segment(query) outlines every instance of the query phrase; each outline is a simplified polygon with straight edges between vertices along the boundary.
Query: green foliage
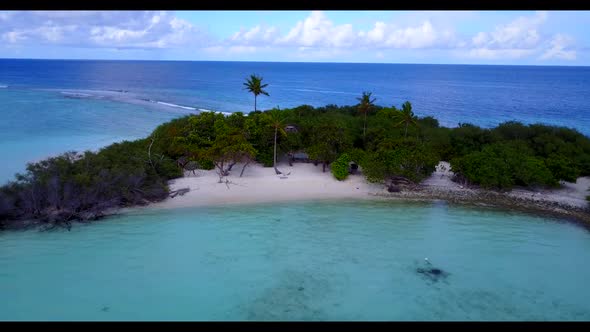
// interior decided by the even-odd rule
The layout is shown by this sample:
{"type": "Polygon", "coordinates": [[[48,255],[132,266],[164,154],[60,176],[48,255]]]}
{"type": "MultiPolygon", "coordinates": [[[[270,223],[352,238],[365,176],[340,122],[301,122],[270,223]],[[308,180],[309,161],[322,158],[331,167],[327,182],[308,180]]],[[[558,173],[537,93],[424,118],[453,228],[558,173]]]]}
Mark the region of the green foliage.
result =
{"type": "Polygon", "coordinates": [[[394,118],[396,122],[395,127],[402,126],[404,127],[404,137],[407,137],[408,126],[412,126],[417,127],[419,123],[416,121],[416,117],[413,112],[411,102],[407,101],[402,105],[402,109],[395,114],[394,118]]]}
{"type": "Polygon", "coordinates": [[[337,180],[341,181],[346,179],[349,173],[349,169],[350,157],[345,153],[344,153],[340,155],[340,156],[337,160],[332,163],[331,168],[332,173],[337,180]]]}
{"type": "Polygon", "coordinates": [[[255,97],[254,111],[258,110],[257,109],[256,104],[257,96],[261,94],[268,96],[269,96],[268,92],[267,92],[263,89],[269,85],[267,84],[262,84],[262,77],[254,74],[252,74],[246,81],[246,82],[242,84],[245,86],[245,89],[252,93],[255,97]]]}
{"type": "Polygon", "coordinates": [[[454,171],[462,175],[472,183],[480,185],[486,188],[511,189],[514,185],[529,186],[556,186],[557,182],[550,170],[545,164],[543,160],[534,156],[530,148],[520,140],[507,143],[496,143],[486,146],[480,151],[473,152],[463,157],[451,160],[451,166],[454,171]]]}
{"type": "Polygon", "coordinates": [[[363,150],[358,148],[355,148],[348,150],[347,153],[350,159],[350,161],[354,162],[360,165],[362,164],[366,157],[366,152],[363,150]]]}
{"type": "Polygon", "coordinates": [[[113,144],[100,150],[98,153],[88,152],[81,154],[70,152],[35,163],[28,164],[26,173],[17,175],[16,180],[0,188],[3,203],[0,207],[0,217],[14,219],[36,219],[52,223],[67,223],[76,219],[90,219],[98,217],[107,209],[140,204],[150,201],[158,201],[168,196],[166,180],[181,176],[181,171],[172,159],[164,155],[151,138],[131,142],[127,141],[113,144]]]}
{"type": "Polygon", "coordinates": [[[576,182],[576,179],[579,177],[580,173],[577,168],[571,160],[561,155],[553,153],[546,158],[545,163],[556,179],[572,182],[576,182]]]}
{"type": "Polygon", "coordinates": [[[361,165],[364,173],[369,181],[374,182],[382,182],[394,177],[403,177],[414,182],[419,182],[432,173],[435,169],[440,157],[432,148],[425,144],[412,139],[404,139],[400,140],[383,142],[375,152],[369,152],[361,165]]]}
{"type": "Polygon", "coordinates": [[[350,134],[346,131],[346,127],[343,122],[335,120],[327,121],[318,117],[318,121],[316,121],[311,125],[309,138],[310,142],[309,147],[305,149],[311,159],[317,160],[323,163],[324,167],[334,161],[337,157],[340,154],[351,148],[352,144],[350,134]]]}
{"type": "Polygon", "coordinates": [[[203,159],[198,160],[198,163],[201,169],[206,170],[211,170],[215,168],[215,165],[213,161],[212,160],[203,158],[203,159]]]}
{"type": "Polygon", "coordinates": [[[492,135],[488,130],[469,124],[460,124],[458,127],[453,129],[450,133],[450,144],[452,148],[452,151],[450,155],[451,158],[456,157],[463,156],[476,151],[481,151],[483,146],[492,143],[492,135]]]}

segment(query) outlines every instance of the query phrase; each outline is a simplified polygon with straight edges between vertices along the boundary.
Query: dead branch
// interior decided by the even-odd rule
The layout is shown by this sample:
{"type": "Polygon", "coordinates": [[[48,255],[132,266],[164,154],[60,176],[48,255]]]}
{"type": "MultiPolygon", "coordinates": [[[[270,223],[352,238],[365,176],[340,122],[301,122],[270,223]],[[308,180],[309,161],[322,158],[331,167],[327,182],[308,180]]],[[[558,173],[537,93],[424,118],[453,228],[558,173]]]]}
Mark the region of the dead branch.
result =
{"type": "Polygon", "coordinates": [[[183,188],[173,191],[170,192],[170,198],[173,198],[177,196],[182,196],[187,193],[190,192],[190,188],[186,187],[188,188],[183,188]]]}

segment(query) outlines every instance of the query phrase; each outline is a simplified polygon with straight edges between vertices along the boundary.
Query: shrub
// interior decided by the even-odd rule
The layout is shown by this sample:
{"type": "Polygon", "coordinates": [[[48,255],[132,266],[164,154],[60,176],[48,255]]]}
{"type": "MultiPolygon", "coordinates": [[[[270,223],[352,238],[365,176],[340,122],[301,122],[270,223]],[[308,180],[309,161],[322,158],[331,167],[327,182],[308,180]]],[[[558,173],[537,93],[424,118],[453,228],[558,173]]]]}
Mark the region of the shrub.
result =
{"type": "Polygon", "coordinates": [[[337,180],[341,181],[347,178],[347,177],[349,173],[349,165],[350,159],[348,155],[349,154],[344,153],[335,161],[332,163],[331,168],[332,173],[337,180]]]}
{"type": "Polygon", "coordinates": [[[265,167],[272,167],[273,165],[273,160],[274,156],[273,151],[262,151],[258,153],[256,157],[256,161],[260,163],[265,167]]]}
{"type": "Polygon", "coordinates": [[[428,145],[413,140],[409,138],[398,141],[385,141],[381,143],[377,151],[367,154],[363,164],[363,172],[366,176],[368,181],[373,182],[380,182],[387,179],[400,176],[414,182],[418,182],[429,176],[434,171],[436,166],[440,159],[439,154],[428,145]]]}
{"type": "Polygon", "coordinates": [[[472,183],[480,185],[486,188],[508,189],[516,185],[530,186],[534,185],[549,186],[555,186],[557,182],[551,171],[545,164],[542,159],[533,156],[531,151],[523,142],[517,141],[513,141],[509,143],[497,143],[486,146],[480,151],[473,152],[461,158],[456,158],[451,161],[451,166],[453,170],[466,178],[472,183]]]}
{"type": "Polygon", "coordinates": [[[211,170],[215,168],[214,162],[209,159],[202,159],[198,161],[198,163],[200,167],[200,169],[207,170],[211,170]]]}

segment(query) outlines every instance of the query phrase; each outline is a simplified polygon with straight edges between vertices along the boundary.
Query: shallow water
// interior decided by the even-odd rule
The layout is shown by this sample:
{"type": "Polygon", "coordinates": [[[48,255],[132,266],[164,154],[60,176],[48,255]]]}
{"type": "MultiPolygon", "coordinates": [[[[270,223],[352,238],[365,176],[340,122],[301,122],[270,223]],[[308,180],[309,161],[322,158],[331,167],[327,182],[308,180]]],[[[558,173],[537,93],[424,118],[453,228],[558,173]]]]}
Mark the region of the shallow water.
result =
{"type": "Polygon", "coordinates": [[[165,210],[142,209],[93,224],[75,227],[71,230],[8,232],[0,233],[0,320],[590,320],[590,290],[585,286],[590,276],[590,233],[579,226],[524,214],[477,208],[454,207],[441,202],[421,203],[341,201],[165,210]],[[425,257],[450,276],[437,281],[431,281],[415,271],[423,266],[425,257]]]}

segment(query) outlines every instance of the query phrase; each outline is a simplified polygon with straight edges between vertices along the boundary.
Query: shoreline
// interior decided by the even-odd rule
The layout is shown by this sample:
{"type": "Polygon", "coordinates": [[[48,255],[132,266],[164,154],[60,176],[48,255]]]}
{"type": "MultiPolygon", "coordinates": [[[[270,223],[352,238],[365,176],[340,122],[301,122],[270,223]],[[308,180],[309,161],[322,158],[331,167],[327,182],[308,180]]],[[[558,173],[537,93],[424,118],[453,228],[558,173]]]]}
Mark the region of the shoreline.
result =
{"type": "Polygon", "coordinates": [[[463,192],[453,191],[444,191],[422,186],[412,190],[395,193],[377,194],[374,196],[386,199],[392,199],[402,201],[433,201],[442,200],[450,204],[484,208],[493,208],[513,212],[511,211],[520,212],[545,217],[555,218],[579,224],[590,229],[590,209],[562,204],[558,202],[533,200],[527,198],[510,196],[504,193],[487,190],[477,189],[463,192]]]}
{"type": "MultiPolygon", "coordinates": [[[[278,176],[272,167],[264,167],[258,164],[252,164],[245,169],[243,177],[239,177],[243,165],[236,164],[231,174],[223,179],[221,183],[215,170],[188,172],[183,177],[168,181],[171,193],[189,187],[189,191],[160,201],[138,206],[125,207],[107,211],[94,221],[76,221],[71,224],[88,224],[133,211],[158,210],[197,207],[215,207],[313,201],[364,200],[384,201],[393,200],[404,202],[429,202],[441,200],[453,205],[460,205],[479,208],[492,208],[554,218],[576,223],[590,230],[590,204],[585,199],[586,191],[590,183],[590,177],[579,178],[576,184],[563,183],[561,188],[539,191],[516,189],[507,192],[464,186],[451,180],[454,174],[449,169],[448,163],[441,162],[431,176],[413,187],[403,188],[398,192],[388,192],[385,185],[367,182],[363,174],[351,175],[344,181],[337,181],[327,168],[324,174],[321,165],[315,166],[310,163],[296,163],[291,166],[280,163],[276,166],[284,173],[278,176]]],[[[31,229],[45,224],[31,220],[4,224],[6,230],[31,229]]]]}
{"type": "Polygon", "coordinates": [[[586,191],[590,183],[590,177],[579,178],[577,183],[562,183],[561,188],[540,190],[515,189],[505,192],[463,186],[451,180],[454,176],[447,162],[441,162],[431,176],[412,188],[406,188],[398,192],[389,193],[384,185],[367,182],[363,175],[350,175],[345,181],[337,181],[328,169],[323,173],[320,165],[296,163],[291,166],[281,163],[276,166],[285,174],[276,176],[273,168],[254,164],[245,169],[244,177],[239,177],[241,165],[236,164],[233,172],[220,183],[218,175],[213,171],[201,171],[197,174],[185,174],[185,177],[170,181],[171,191],[187,188],[191,190],[182,195],[142,207],[148,209],[169,209],[186,207],[244,205],[267,203],[281,203],[299,201],[312,201],[350,199],[357,200],[385,200],[392,199],[404,201],[430,201],[443,200],[451,204],[458,204],[476,207],[494,207],[509,211],[518,211],[580,222],[586,226],[590,226],[590,204],[585,199],[586,191]]]}

